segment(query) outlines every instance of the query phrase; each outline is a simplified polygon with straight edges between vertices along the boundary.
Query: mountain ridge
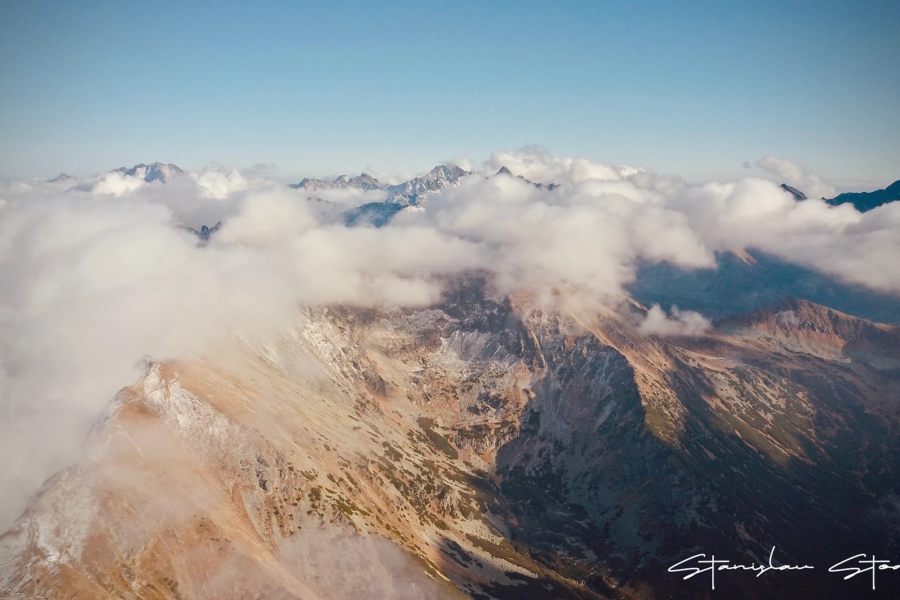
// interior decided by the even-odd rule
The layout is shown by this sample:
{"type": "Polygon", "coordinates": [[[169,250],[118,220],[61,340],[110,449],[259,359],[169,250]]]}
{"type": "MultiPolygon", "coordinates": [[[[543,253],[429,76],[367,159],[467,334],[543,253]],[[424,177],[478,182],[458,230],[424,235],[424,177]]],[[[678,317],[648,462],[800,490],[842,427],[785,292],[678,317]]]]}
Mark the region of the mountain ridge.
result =
{"type": "Polygon", "coordinates": [[[833,198],[825,201],[830,205],[837,206],[848,203],[852,205],[860,212],[866,212],[873,209],[888,203],[900,200],[900,179],[881,190],[877,190],[870,192],[853,192],[843,193],[833,198]]]}

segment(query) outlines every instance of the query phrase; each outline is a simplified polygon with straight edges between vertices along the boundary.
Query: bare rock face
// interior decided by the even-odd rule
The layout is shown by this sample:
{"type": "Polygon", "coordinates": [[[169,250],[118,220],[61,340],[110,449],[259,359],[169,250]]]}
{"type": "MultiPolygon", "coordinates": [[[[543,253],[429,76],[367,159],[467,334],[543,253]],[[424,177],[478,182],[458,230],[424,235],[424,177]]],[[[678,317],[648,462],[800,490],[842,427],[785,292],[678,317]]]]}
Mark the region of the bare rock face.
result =
{"type": "MultiPolygon", "coordinates": [[[[49,480],[11,530],[0,537],[0,596],[7,598],[578,598],[703,597],[706,582],[683,582],[665,570],[695,550],[762,561],[775,544],[782,562],[829,565],[856,552],[887,553],[897,544],[900,445],[896,434],[900,389],[898,330],[794,299],[723,322],[705,338],[650,338],[639,335],[627,310],[541,310],[524,297],[493,298],[484,277],[472,275],[449,282],[444,303],[424,309],[308,309],[294,328],[262,349],[236,342],[202,358],[151,363],[142,379],[119,394],[81,462],[49,480]]],[[[722,574],[731,597],[845,597],[820,572],[814,577],[753,578],[722,574]]]]}

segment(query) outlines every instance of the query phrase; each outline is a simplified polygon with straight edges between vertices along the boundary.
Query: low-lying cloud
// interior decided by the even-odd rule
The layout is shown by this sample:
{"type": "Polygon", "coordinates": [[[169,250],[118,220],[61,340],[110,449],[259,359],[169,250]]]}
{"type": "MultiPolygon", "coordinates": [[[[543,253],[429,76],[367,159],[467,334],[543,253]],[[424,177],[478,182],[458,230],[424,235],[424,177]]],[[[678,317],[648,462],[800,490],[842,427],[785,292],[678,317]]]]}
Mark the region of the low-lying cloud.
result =
{"type": "Polygon", "coordinates": [[[693,311],[680,311],[677,306],[672,306],[669,317],[658,304],[654,304],[640,323],[638,327],[639,331],[647,335],[656,335],[661,337],[676,336],[690,336],[694,337],[702,335],[711,328],[711,322],[700,314],[693,311]]]}
{"type": "MultiPolygon", "coordinates": [[[[0,485],[0,530],[18,514],[27,498],[50,474],[77,458],[86,431],[118,389],[137,378],[140,358],[193,355],[236,333],[253,343],[275,335],[295,319],[299,305],[334,303],[428,305],[441,297],[438,275],[473,269],[492,270],[501,291],[527,290],[549,301],[563,289],[609,305],[620,301],[639,261],[665,261],[688,269],[714,266],[717,251],[759,249],[853,283],[900,293],[900,202],[860,214],[851,206],[832,207],[817,199],[797,202],[775,182],[754,178],[696,186],[640,168],[607,166],[582,159],[557,158],[536,147],[515,152],[497,152],[461,184],[426,199],[425,206],[402,210],[386,228],[346,227],[334,215],[345,207],[383,200],[383,191],[331,190],[332,199],[271,180],[264,169],[241,173],[212,164],[201,172],[151,184],[116,172],[72,183],[8,182],[0,185],[0,485]],[[196,229],[222,221],[222,226],[205,245],[183,225],[196,229]],[[558,184],[551,192],[517,177],[493,176],[502,165],[531,181],[558,184]]],[[[696,313],[665,313],[655,306],[641,328],[659,335],[694,335],[709,324],[696,313]]],[[[787,183],[820,185],[807,171],[797,171],[787,183]]],[[[767,158],[760,165],[779,174],[789,174],[789,165],[767,158]]]]}

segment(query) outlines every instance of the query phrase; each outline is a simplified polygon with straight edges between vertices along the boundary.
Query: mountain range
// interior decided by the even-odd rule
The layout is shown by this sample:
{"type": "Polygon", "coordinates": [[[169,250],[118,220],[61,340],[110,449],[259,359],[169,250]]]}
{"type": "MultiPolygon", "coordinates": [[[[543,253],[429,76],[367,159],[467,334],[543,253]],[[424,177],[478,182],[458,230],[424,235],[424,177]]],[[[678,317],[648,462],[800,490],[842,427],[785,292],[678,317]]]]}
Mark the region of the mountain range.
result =
{"type": "Polygon", "coordinates": [[[415,177],[400,184],[391,185],[382,183],[367,173],[352,177],[345,175],[340,175],[331,182],[327,182],[319,179],[304,179],[296,184],[290,184],[291,188],[312,191],[327,189],[340,189],[353,188],[365,191],[374,190],[385,190],[388,194],[385,203],[397,204],[402,207],[409,206],[417,206],[423,203],[427,196],[438,193],[447,187],[458,185],[461,178],[472,174],[472,171],[467,171],[453,164],[437,165],[425,175],[415,177]]]}
{"type": "MultiPolygon", "coordinates": [[[[345,220],[350,225],[366,223],[381,226],[385,224],[400,210],[408,206],[422,206],[427,200],[428,196],[440,193],[444,188],[458,185],[461,179],[474,173],[450,163],[437,166],[427,173],[399,184],[385,184],[366,172],[356,176],[341,175],[330,181],[306,178],[288,187],[309,192],[337,189],[356,189],[364,191],[383,190],[387,193],[386,199],[380,202],[369,203],[347,213],[345,220]]],[[[829,204],[834,206],[849,203],[862,213],[884,204],[900,200],[900,179],[884,189],[870,192],[853,192],[843,193],[831,199],[823,199],[829,204]]],[[[173,163],[154,162],[149,164],[141,163],[130,168],[120,167],[111,171],[130,177],[137,177],[147,182],[160,181],[164,183],[186,173],[173,163]]],[[[520,178],[540,189],[548,191],[555,189],[559,185],[532,182],[520,175],[515,175],[505,166],[500,168],[496,174],[520,178]]],[[[780,186],[798,201],[807,200],[806,194],[797,188],[784,183],[780,186]]],[[[49,181],[56,183],[66,183],[78,179],[62,173],[49,181]]]]}
{"type": "Polygon", "coordinates": [[[342,216],[343,223],[350,226],[369,225],[378,227],[386,225],[396,213],[405,208],[423,206],[429,196],[439,193],[446,188],[458,185],[461,179],[473,173],[451,164],[437,166],[424,175],[415,177],[403,183],[394,185],[383,184],[367,173],[352,177],[342,175],[330,182],[317,179],[304,179],[299,183],[289,185],[293,188],[310,192],[321,190],[355,188],[363,191],[382,190],[387,194],[383,201],[367,203],[344,212],[342,216]]]}

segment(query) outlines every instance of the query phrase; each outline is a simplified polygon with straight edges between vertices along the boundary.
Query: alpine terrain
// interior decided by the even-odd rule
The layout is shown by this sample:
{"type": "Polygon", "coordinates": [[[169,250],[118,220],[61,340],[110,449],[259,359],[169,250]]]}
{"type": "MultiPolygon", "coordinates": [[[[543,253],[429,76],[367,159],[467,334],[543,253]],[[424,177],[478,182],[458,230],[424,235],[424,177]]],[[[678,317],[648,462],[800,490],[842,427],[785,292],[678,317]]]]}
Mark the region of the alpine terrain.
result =
{"type": "MultiPolygon", "coordinates": [[[[896,552],[900,521],[897,498],[900,453],[896,433],[900,400],[900,331],[792,297],[721,321],[704,338],[661,338],[641,334],[633,324],[644,306],[540,309],[526,296],[493,297],[484,272],[448,280],[444,302],[423,310],[363,310],[342,306],[307,310],[295,327],[263,349],[236,343],[204,358],[146,363],[146,375],[120,393],[94,431],[86,459],[48,481],[13,528],[0,539],[0,591],[8,598],[315,598],[376,597],[400,589],[411,597],[532,598],[656,598],[705,594],[707,581],[675,579],[665,569],[693,549],[765,559],[774,545],[783,564],[826,564],[857,548],[896,552]]],[[[848,597],[824,578],[798,574],[766,579],[720,574],[732,597],[763,598],[788,589],[796,597],[848,597]]]]}
{"type": "MultiPolygon", "coordinates": [[[[864,318],[898,321],[897,298],[847,286],[765,254],[719,253],[719,269],[684,272],[663,263],[641,267],[627,297],[603,305],[560,287],[549,301],[525,291],[501,292],[493,272],[481,269],[436,276],[444,295],[430,306],[365,308],[347,304],[303,306],[293,326],[262,345],[236,337],[198,357],[145,357],[142,378],[120,391],[94,427],[81,460],[49,479],[0,541],[0,597],[27,599],[319,599],[374,598],[572,599],[741,598],[842,598],[899,593],[900,579],[882,575],[874,593],[864,576],[847,582],[827,568],[860,552],[891,560],[900,550],[900,327],[864,318]],[[672,566],[703,553],[747,565],[811,565],[811,569],[765,574],[728,569],[709,576],[686,579],[672,566]],[[657,330],[646,327],[661,303],[677,303],[720,319],[695,329],[657,330]]],[[[384,227],[398,212],[416,210],[473,173],[445,164],[401,185],[384,185],[370,175],[303,181],[293,187],[310,195],[333,188],[383,191],[383,200],[341,212],[344,225],[384,227]]],[[[164,182],[182,170],[158,163],[123,170],[124,176],[164,182]]],[[[221,230],[218,223],[193,230],[201,251],[221,230]]],[[[540,194],[556,187],[530,182],[540,194]]]]}

